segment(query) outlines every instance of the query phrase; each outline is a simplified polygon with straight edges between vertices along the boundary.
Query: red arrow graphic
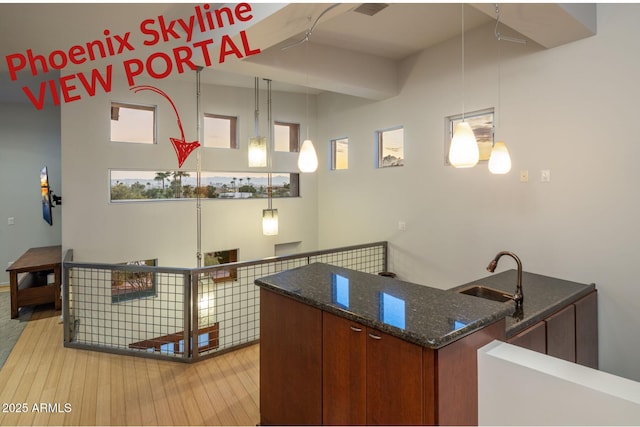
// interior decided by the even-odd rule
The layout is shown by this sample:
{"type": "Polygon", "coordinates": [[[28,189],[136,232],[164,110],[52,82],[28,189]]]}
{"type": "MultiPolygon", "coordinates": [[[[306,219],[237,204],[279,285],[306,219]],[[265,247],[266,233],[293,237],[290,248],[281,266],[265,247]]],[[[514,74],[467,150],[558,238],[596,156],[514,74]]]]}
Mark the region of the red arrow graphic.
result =
{"type": "Polygon", "coordinates": [[[170,137],[170,140],[175,150],[178,159],[179,169],[183,164],[191,152],[200,146],[199,141],[187,142],[186,140],[181,122],[180,117],[175,105],[169,96],[163,91],[156,87],[148,85],[141,85],[129,88],[136,93],[143,90],[149,90],[159,94],[168,100],[172,107],[175,113],[179,129],[181,133],[181,139],[170,137]]]}

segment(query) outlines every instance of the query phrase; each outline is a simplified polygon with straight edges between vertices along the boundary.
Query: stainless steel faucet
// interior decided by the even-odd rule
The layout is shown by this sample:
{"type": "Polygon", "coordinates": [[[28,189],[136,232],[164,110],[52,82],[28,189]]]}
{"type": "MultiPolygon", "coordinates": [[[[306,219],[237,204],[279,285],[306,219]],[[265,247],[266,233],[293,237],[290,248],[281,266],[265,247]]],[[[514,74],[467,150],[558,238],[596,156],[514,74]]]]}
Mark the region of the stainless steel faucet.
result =
{"type": "Polygon", "coordinates": [[[500,251],[495,257],[489,264],[487,267],[487,271],[494,273],[497,266],[498,260],[504,255],[508,255],[516,261],[517,265],[517,284],[516,291],[513,297],[517,307],[521,307],[523,302],[522,277],[522,264],[518,256],[511,252],[507,251],[500,251]]]}

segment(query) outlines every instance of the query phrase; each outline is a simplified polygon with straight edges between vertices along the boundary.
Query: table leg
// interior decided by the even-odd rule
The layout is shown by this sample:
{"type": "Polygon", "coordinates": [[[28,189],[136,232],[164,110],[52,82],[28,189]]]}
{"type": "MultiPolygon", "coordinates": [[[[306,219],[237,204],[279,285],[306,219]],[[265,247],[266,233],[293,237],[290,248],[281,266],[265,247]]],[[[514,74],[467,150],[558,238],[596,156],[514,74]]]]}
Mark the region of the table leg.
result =
{"type": "Polygon", "coordinates": [[[54,285],[55,287],[55,302],[54,302],[56,311],[57,310],[61,310],[61,282],[62,284],[61,275],[61,270],[60,266],[58,266],[54,268],[55,281],[54,285]]]}
{"type": "Polygon", "coordinates": [[[10,271],[10,279],[11,313],[11,318],[18,318],[18,274],[14,271],[10,271]]]}

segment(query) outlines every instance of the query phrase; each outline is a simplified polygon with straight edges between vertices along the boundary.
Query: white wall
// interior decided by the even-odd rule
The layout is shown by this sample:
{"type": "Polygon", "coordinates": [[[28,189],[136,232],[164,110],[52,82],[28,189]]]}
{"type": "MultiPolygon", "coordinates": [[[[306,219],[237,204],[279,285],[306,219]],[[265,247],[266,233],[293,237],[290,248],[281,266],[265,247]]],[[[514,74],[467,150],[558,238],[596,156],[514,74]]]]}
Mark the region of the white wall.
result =
{"type": "MultiPolygon", "coordinates": [[[[595,282],[599,291],[600,368],[639,381],[637,327],[640,323],[640,288],[637,284],[640,202],[638,195],[640,138],[634,134],[640,88],[636,83],[640,70],[640,28],[636,25],[640,5],[598,5],[598,35],[547,51],[534,45],[501,44],[501,96],[496,137],[508,143],[514,167],[508,176],[492,176],[484,165],[461,171],[444,165],[444,117],[462,112],[459,37],[403,61],[400,95],[382,102],[370,102],[335,94],[320,94],[318,102],[318,140],[324,143],[319,152],[328,154],[328,140],[337,137],[349,136],[349,171],[328,172],[328,155],[320,157],[318,208],[320,247],[329,247],[366,241],[389,240],[392,258],[390,268],[404,279],[445,289],[486,275],[485,266],[499,250],[512,250],[522,258],[525,270],[584,283],[595,282]],[[405,125],[405,167],[374,170],[373,131],[395,125],[405,125]],[[551,170],[551,183],[541,183],[538,178],[542,168],[551,170]],[[529,170],[529,183],[519,183],[519,170],[529,170]],[[406,221],[407,231],[398,231],[398,220],[406,221]]],[[[466,34],[465,105],[467,111],[497,106],[498,42],[494,40],[492,24],[466,34]]],[[[504,261],[500,269],[516,267],[504,261]]]]}
{"type": "MultiPolygon", "coordinates": [[[[75,260],[97,262],[123,262],[129,260],[157,258],[160,266],[195,267],[197,249],[196,200],[109,203],[109,168],[159,171],[177,169],[177,158],[168,138],[180,136],[174,113],[165,99],[150,91],[131,92],[122,77],[114,76],[114,87],[112,92],[62,106],[62,178],[65,189],[66,214],[63,219],[63,247],[74,249],[75,260]],[[109,143],[109,109],[111,100],[126,102],[158,105],[158,145],[109,143]]],[[[280,234],[274,237],[263,236],[261,230],[262,209],[267,207],[267,199],[245,200],[202,200],[202,252],[239,248],[239,260],[250,260],[274,255],[274,244],[302,241],[300,250],[310,250],[316,247],[316,178],[312,175],[301,175],[301,198],[274,199],[273,206],[279,210],[280,234]]],[[[247,166],[247,142],[254,129],[254,90],[201,85],[202,112],[238,116],[240,150],[202,149],[202,171],[250,172],[247,166]]],[[[187,140],[196,140],[196,88],[194,71],[192,81],[178,80],[136,81],[136,84],[149,84],[159,87],[171,97],[179,112],[187,140]]],[[[273,92],[273,120],[297,122],[306,130],[305,107],[306,99],[304,95],[273,92]]],[[[273,158],[273,170],[280,172],[297,172],[295,153],[278,153],[273,158]]],[[[197,155],[195,151],[181,168],[195,176],[197,155]]],[[[266,135],[266,108],[261,113],[262,127],[266,135]]],[[[265,86],[263,82],[261,100],[265,100],[265,86]]],[[[315,115],[315,107],[311,104],[311,113],[315,115]]]]}
{"type": "Polygon", "coordinates": [[[9,274],[5,271],[9,262],[13,262],[30,247],[56,245],[61,243],[61,214],[63,207],[54,207],[53,212],[53,227],[43,221],[40,191],[40,169],[47,165],[51,189],[57,195],[62,195],[60,159],[60,108],[47,105],[42,111],[35,110],[31,104],[12,102],[0,103],[0,283],[9,283],[9,274]],[[14,225],[8,225],[8,217],[14,217],[14,225]]]}
{"type": "Polygon", "coordinates": [[[569,425],[609,425],[637,425],[640,421],[640,383],[505,343],[495,341],[478,350],[478,417],[479,425],[495,426],[500,425],[550,425],[554,426],[569,425]]]}

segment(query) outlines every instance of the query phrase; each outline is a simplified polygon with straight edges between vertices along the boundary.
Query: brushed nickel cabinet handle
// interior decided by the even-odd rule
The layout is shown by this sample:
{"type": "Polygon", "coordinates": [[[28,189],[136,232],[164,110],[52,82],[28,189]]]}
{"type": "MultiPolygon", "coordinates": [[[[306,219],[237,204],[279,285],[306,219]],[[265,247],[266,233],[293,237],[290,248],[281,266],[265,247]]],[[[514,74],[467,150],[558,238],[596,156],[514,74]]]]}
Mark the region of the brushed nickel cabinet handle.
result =
{"type": "Polygon", "coordinates": [[[377,340],[381,340],[383,338],[381,337],[371,333],[367,334],[372,338],[377,340]]]}
{"type": "Polygon", "coordinates": [[[362,330],[363,329],[354,326],[350,326],[350,329],[355,332],[361,332],[362,330]]]}

